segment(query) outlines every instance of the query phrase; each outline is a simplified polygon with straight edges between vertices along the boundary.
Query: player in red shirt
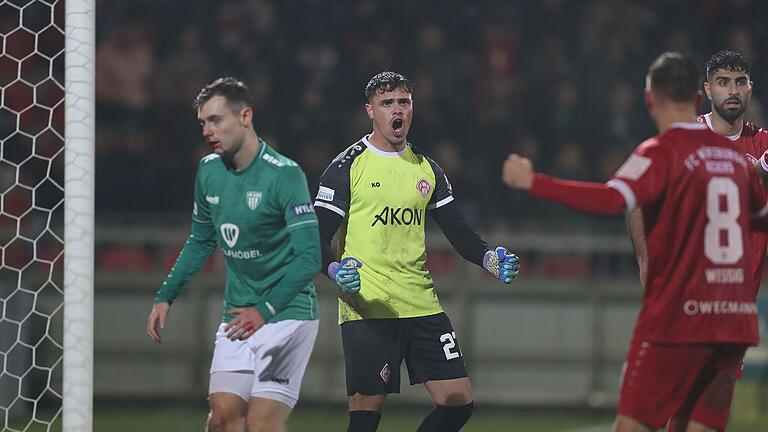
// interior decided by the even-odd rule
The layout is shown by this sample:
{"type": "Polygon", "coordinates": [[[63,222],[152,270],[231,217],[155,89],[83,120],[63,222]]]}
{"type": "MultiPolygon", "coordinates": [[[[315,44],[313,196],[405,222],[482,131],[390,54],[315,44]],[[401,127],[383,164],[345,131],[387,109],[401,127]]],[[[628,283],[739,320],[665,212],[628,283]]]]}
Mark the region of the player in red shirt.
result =
{"type": "MultiPolygon", "coordinates": [[[[711,102],[710,113],[698,116],[697,121],[706,124],[709,129],[723,136],[727,137],[734,149],[746,155],[753,162],[768,149],[768,132],[753,123],[744,120],[744,115],[752,96],[751,66],[749,59],[737,51],[724,50],[713,54],[706,63],[706,80],[704,84],[704,90],[711,102]]],[[[749,275],[757,296],[762,278],[768,238],[767,233],[755,231],[748,237],[753,256],[752,265],[749,275]]],[[[640,208],[627,215],[628,229],[638,260],[641,281],[645,281],[645,248],[643,219],[640,208]]],[[[689,421],[685,413],[681,413],[672,419],[673,423],[685,424],[689,421]]]]}
{"type": "MultiPolygon", "coordinates": [[[[713,55],[706,63],[706,79],[704,89],[711,103],[711,112],[697,117],[698,121],[703,122],[713,131],[728,138],[736,150],[742,152],[755,162],[768,148],[768,132],[751,122],[744,120],[744,114],[751,100],[753,83],[750,76],[751,71],[750,62],[743,54],[730,50],[724,50],[713,55]]],[[[750,237],[754,257],[752,274],[756,295],[762,280],[763,267],[768,241],[768,234],[761,232],[754,232],[750,237]]]]}
{"type": "MultiPolygon", "coordinates": [[[[752,96],[751,68],[749,59],[739,52],[731,50],[724,50],[713,54],[706,63],[706,79],[704,89],[711,104],[710,113],[698,116],[696,120],[707,125],[709,129],[728,138],[734,148],[755,162],[768,148],[768,132],[751,122],[744,120],[744,115],[752,96]]],[[[628,230],[637,255],[640,272],[641,282],[645,280],[645,254],[644,231],[641,212],[637,209],[627,215],[628,230]]],[[[768,235],[762,232],[753,232],[749,239],[753,253],[753,267],[750,273],[757,293],[762,278],[768,235]]]]}
{"type": "Polygon", "coordinates": [[[699,97],[697,68],[691,59],[675,53],[665,53],[652,64],[646,78],[646,104],[661,133],[639,145],[610,181],[605,184],[561,180],[533,172],[531,161],[517,155],[510,155],[504,164],[502,179],[510,188],[527,189],[534,196],[554,201],[585,212],[601,215],[616,215],[642,206],[647,248],[647,277],[642,308],[636,324],[622,375],[618,413],[613,430],[617,432],[649,431],[669,424],[670,430],[694,432],[724,430],[727,423],[735,379],[746,347],[758,343],[757,310],[750,274],[752,267],[752,251],[749,244],[751,216],[763,219],[768,210],[762,186],[750,160],[741,152],[734,150],[729,141],[695,120],[699,97]],[[669,423],[669,419],[683,412],[690,420],[686,425],[669,423]]]}

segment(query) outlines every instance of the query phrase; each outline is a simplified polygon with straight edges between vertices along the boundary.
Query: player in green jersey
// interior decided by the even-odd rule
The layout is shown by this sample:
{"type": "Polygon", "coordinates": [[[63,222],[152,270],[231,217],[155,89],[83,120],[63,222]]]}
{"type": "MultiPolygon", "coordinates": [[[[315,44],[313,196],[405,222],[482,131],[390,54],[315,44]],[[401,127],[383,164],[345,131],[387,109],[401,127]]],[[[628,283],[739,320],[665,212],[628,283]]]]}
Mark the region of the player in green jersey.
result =
{"type": "Polygon", "coordinates": [[[519,270],[519,259],[502,247],[491,250],[466,222],[453,199],[451,186],[440,166],[405,140],[414,114],[411,84],[404,76],[391,72],[382,72],[371,79],[365,89],[367,114],[372,121],[373,131],[348,148],[333,160],[321,177],[315,204],[320,225],[324,272],[339,285],[339,312],[345,361],[350,414],[348,432],[369,432],[377,429],[386,394],[399,392],[401,361],[406,360],[411,384],[424,383],[436,405],[419,427],[420,432],[448,432],[460,430],[469,418],[473,407],[470,383],[455,333],[437,298],[433,281],[426,267],[425,220],[427,212],[431,214],[453,246],[465,259],[485,268],[506,284],[513,281],[519,270]],[[333,235],[338,231],[338,246],[335,255],[329,248],[333,235]]]}
{"type": "Polygon", "coordinates": [[[320,249],[318,225],[303,172],[296,163],[276,152],[257,136],[252,123],[252,96],[242,81],[227,77],[218,79],[203,88],[195,101],[203,135],[214,152],[201,160],[196,179],[191,234],[156,297],[147,321],[147,333],[154,341],[161,342],[158,328],[164,328],[168,310],[184,284],[198,272],[218,244],[225,258],[227,277],[224,293],[224,319],[218,329],[210,374],[209,398],[211,407],[207,431],[241,431],[245,424],[249,431],[283,431],[285,423],[297,401],[301,382],[318,330],[318,313],[315,287],[311,279],[320,267],[320,249]]]}

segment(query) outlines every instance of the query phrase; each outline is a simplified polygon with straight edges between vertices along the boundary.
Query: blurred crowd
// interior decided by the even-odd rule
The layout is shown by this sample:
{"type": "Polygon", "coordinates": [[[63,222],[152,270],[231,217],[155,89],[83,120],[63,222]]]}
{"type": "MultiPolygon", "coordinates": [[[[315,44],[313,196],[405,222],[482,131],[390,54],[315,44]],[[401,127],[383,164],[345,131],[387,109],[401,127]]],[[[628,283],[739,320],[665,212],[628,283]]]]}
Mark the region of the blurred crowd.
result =
{"type": "Polygon", "coordinates": [[[191,207],[193,179],[199,158],[207,152],[191,103],[201,86],[222,74],[243,78],[255,97],[255,129],[269,144],[304,166],[313,193],[323,169],[335,155],[371,130],[363,109],[363,88],[371,76],[385,68],[401,72],[414,82],[414,124],[408,140],[426,151],[444,168],[468,217],[477,225],[492,225],[498,221],[566,215],[557,207],[525,201],[519,194],[506,191],[499,180],[502,160],[512,150],[533,158],[536,169],[563,177],[606,181],[637,144],[656,131],[643,106],[644,77],[648,64],[665,49],[692,54],[703,71],[705,59],[721,48],[739,49],[752,60],[755,91],[748,117],[765,127],[763,83],[768,79],[768,20],[768,4],[757,0],[587,0],[490,1],[428,0],[413,1],[327,0],[119,1],[97,0],[97,208],[100,214],[188,212],[191,207]]]}

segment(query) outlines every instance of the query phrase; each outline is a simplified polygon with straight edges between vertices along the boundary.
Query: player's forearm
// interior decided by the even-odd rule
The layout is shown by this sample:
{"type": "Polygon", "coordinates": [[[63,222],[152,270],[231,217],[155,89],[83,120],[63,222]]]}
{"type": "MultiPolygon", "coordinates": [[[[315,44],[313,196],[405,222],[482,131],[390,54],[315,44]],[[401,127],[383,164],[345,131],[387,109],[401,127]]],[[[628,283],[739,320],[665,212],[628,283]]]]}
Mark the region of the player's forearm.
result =
{"type": "Polygon", "coordinates": [[[321,253],[321,272],[327,276],[328,265],[338,259],[336,255],[331,248],[331,243],[334,235],[337,231],[343,219],[340,215],[330,210],[320,207],[316,207],[316,214],[318,219],[321,253]]]}
{"type": "Polygon", "coordinates": [[[633,247],[637,256],[638,261],[644,260],[646,252],[645,243],[644,225],[642,217],[642,210],[638,208],[627,214],[626,218],[627,220],[627,227],[633,247]]]}
{"type": "Polygon", "coordinates": [[[638,264],[640,277],[641,281],[644,285],[646,277],[647,268],[646,263],[646,250],[644,226],[643,218],[641,209],[637,208],[627,214],[627,227],[635,253],[638,264]]]}
{"type": "Polygon", "coordinates": [[[184,284],[196,275],[205,263],[217,245],[213,233],[213,228],[211,224],[202,224],[198,222],[193,222],[192,231],[180,253],[178,258],[155,297],[154,303],[166,302],[170,304],[178,295],[184,284]]]}
{"type": "Polygon", "coordinates": [[[276,287],[270,290],[267,295],[254,305],[266,321],[284,309],[312,280],[314,276],[320,269],[321,262],[320,241],[317,225],[311,224],[290,230],[290,240],[294,253],[294,259],[286,266],[285,275],[276,287]]]}
{"type": "Polygon", "coordinates": [[[530,190],[532,196],[552,201],[567,206],[576,210],[596,215],[618,215],[626,209],[626,203],[623,197],[619,192],[605,184],[599,183],[564,180],[551,177],[537,173],[530,190]]]}
{"type": "Polygon", "coordinates": [[[483,259],[484,255],[489,249],[487,243],[469,226],[455,202],[452,202],[432,211],[432,215],[447,238],[457,252],[465,259],[479,266],[483,266],[483,259]]]}

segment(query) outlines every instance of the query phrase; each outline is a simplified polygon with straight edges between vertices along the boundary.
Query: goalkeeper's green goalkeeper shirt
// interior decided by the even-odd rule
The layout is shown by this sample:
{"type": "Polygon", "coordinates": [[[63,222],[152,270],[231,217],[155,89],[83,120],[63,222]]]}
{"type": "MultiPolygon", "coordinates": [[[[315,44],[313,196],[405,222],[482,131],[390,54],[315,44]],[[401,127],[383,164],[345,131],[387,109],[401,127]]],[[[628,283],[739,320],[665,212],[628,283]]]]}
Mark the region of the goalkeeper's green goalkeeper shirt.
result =
{"type": "MultiPolygon", "coordinates": [[[[192,231],[177,260],[155,298],[155,302],[172,302],[184,284],[198,272],[218,243],[226,260],[227,278],[224,293],[224,312],[234,307],[255,306],[267,323],[289,319],[308,320],[318,318],[316,291],[312,278],[320,266],[320,251],[317,221],[310,198],[304,173],[296,163],[280,154],[260,140],[260,147],[257,155],[248,167],[238,172],[232,170],[217,154],[210,154],[201,160],[196,179],[192,231]]],[[[224,320],[228,321],[232,317],[225,315],[224,320]]]]}

